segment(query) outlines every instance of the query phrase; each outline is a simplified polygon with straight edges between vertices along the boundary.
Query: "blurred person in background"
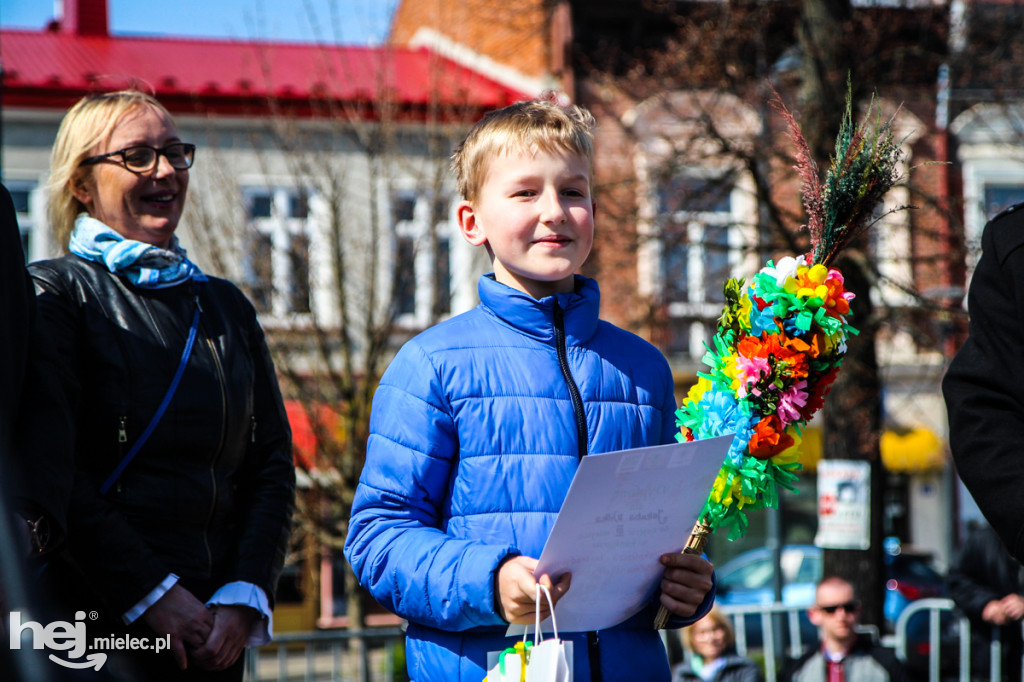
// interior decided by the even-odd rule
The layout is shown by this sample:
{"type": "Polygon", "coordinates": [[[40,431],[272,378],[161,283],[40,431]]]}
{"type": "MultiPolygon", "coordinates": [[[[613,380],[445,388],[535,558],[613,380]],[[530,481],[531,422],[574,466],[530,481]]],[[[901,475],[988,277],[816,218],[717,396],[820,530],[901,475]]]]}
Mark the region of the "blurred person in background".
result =
{"type": "Polygon", "coordinates": [[[991,644],[994,632],[998,632],[1001,645],[1001,681],[1020,682],[1022,666],[1022,620],[1024,616],[1024,581],[1021,564],[1010,554],[989,524],[982,523],[972,528],[953,561],[947,579],[948,594],[971,621],[971,668],[974,679],[990,680],[991,644]]]}
{"type": "Polygon", "coordinates": [[[837,576],[827,576],[817,584],[814,603],[808,610],[809,619],[819,630],[820,644],[807,650],[801,657],[785,664],[780,679],[784,682],[905,682],[907,675],[894,652],[875,643],[870,636],[858,631],[861,606],[850,583],[837,576]]]}
{"type": "Polygon", "coordinates": [[[752,661],[735,653],[734,648],[734,631],[728,618],[716,604],[705,617],[692,625],[681,630],[683,645],[687,653],[686,660],[674,668],[673,677],[674,682],[761,682],[763,677],[759,667],[752,661]]]}

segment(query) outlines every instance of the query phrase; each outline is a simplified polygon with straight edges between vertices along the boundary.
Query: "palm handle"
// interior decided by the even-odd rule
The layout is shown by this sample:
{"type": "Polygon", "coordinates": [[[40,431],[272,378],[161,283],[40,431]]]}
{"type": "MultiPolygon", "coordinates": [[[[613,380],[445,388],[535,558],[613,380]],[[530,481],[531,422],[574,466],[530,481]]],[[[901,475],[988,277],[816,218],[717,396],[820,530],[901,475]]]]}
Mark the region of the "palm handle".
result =
{"type": "MultiPolygon", "coordinates": [[[[703,555],[708,539],[713,529],[702,520],[699,520],[694,526],[682,552],[684,554],[690,554],[703,555]]],[[[659,630],[665,628],[670,614],[664,606],[661,606],[654,621],[654,629],[659,630]]]]}

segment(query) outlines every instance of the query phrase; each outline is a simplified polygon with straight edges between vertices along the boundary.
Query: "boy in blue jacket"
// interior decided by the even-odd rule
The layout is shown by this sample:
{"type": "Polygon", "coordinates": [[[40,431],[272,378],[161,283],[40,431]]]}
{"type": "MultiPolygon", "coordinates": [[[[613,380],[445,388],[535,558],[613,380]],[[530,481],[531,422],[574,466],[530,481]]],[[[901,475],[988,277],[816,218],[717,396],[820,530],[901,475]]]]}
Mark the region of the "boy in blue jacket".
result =
{"type": "MultiPolygon", "coordinates": [[[[592,196],[593,118],[584,110],[535,99],[491,112],[475,125],[452,159],[462,200],[456,210],[462,235],[472,245],[486,247],[495,271],[479,280],[480,306],[421,333],[402,348],[384,374],[374,397],[365,465],[354,500],[345,554],[360,581],[382,605],[408,620],[406,656],[411,680],[480,681],[486,676],[487,654],[515,643],[504,635],[509,623],[533,623],[537,561],[581,458],[589,454],[670,443],[675,434],[673,381],[667,362],[651,344],[598,318],[600,296],[596,281],[574,274],[591,251],[595,204],[592,196]]],[[[676,554],[650,558],[666,567],[657,597],[637,615],[607,631],[559,634],[573,641],[575,681],[670,680],[670,670],[661,638],[651,625],[659,605],[668,607],[676,627],[696,621],[709,610],[714,598],[713,568],[703,557],[676,554]]],[[[571,588],[571,576],[538,576],[557,600],[571,588]]]]}

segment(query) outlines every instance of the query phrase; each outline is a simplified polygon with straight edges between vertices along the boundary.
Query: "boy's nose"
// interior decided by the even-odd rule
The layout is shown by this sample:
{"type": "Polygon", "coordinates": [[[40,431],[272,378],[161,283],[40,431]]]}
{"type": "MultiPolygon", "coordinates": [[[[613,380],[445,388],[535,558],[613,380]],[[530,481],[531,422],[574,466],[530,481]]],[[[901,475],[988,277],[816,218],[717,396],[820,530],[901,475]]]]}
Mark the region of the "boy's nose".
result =
{"type": "Polygon", "coordinates": [[[542,222],[554,224],[559,224],[567,221],[567,213],[560,199],[557,194],[546,194],[542,204],[542,211],[541,218],[542,222]]]}

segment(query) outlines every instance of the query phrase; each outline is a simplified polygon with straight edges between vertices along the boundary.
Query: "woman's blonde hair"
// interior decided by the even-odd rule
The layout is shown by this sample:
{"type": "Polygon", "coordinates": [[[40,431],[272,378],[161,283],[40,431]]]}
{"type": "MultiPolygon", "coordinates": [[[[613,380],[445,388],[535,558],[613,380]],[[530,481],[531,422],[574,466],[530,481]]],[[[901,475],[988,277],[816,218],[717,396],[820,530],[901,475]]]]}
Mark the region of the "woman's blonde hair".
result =
{"type": "MultiPolygon", "coordinates": [[[[710,620],[724,630],[726,639],[725,646],[727,650],[731,648],[735,641],[735,636],[733,628],[729,618],[720,609],[716,603],[707,614],[698,623],[704,620],[710,620]]],[[[683,644],[689,651],[694,652],[693,640],[694,624],[682,630],[682,638],[683,644]]]]}
{"type": "Polygon", "coordinates": [[[579,155],[586,159],[592,176],[593,156],[593,128],[596,120],[586,109],[573,105],[563,106],[551,97],[544,97],[534,100],[522,101],[488,113],[476,123],[452,157],[451,166],[456,177],[457,189],[464,200],[472,201],[476,199],[491,161],[503,153],[536,149],[549,153],[566,152],[579,155]]]}
{"type": "Polygon", "coordinates": [[[125,114],[139,107],[150,105],[171,119],[166,109],[152,95],[136,90],[125,90],[87,96],[77,102],[65,115],[62,121],[52,150],[48,191],[48,210],[51,227],[59,244],[66,252],[77,215],[86,209],[74,195],[73,189],[81,184],[87,175],[92,172],[91,167],[82,167],[81,162],[88,157],[98,144],[108,137],[125,114]]]}

